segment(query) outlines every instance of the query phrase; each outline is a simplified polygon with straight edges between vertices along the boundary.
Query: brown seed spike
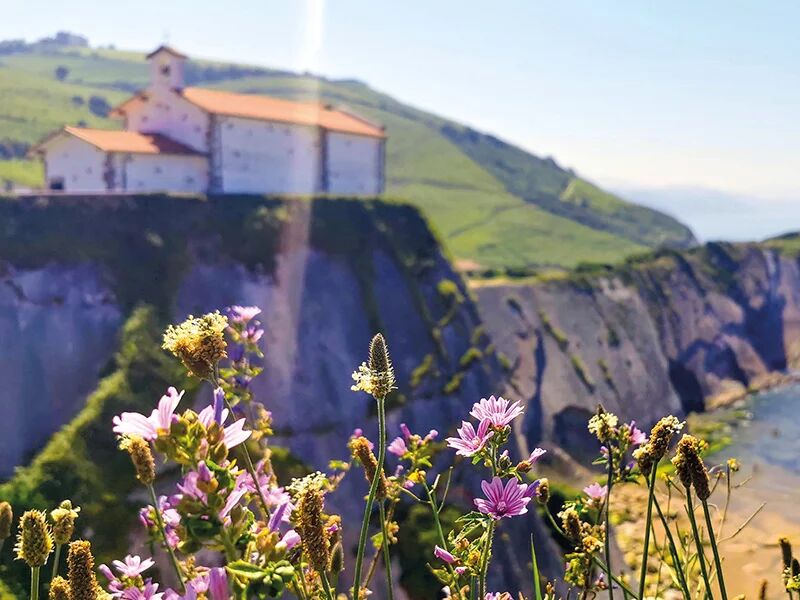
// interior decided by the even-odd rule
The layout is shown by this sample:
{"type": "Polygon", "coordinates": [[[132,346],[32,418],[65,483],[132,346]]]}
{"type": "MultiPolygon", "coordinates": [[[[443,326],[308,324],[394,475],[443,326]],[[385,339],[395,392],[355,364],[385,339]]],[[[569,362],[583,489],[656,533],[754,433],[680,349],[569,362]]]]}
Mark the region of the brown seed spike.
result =
{"type": "Polygon", "coordinates": [[[88,541],[78,540],[70,543],[67,561],[70,590],[69,600],[98,600],[99,587],[94,572],[94,559],[91,549],[91,545],[88,541]]]}
{"type": "Polygon", "coordinates": [[[782,562],[785,569],[791,566],[793,556],[791,544],[787,537],[781,537],[779,540],[779,544],[781,549],[782,557],[782,562]]]}
{"type": "Polygon", "coordinates": [[[5,502],[0,502],[0,542],[11,536],[13,517],[13,512],[12,507],[9,503],[4,501],[5,502]]]}
{"type": "Polygon", "coordinates": [[[369,365],[370,369],[376,372],[383,373],[388,372],[391,368],[391,363],[386,342],[382,334],[378,333],[372,338],[369,349],[369,365]]]}
{"type": "Polygon", "coordinates": [[[319,490],[312,488],[308,488],[301,497],[298,508],[299,516],[299,528],[304,552],[310,563],[319,573],[327,572],[330,564],[330,550],[322,514],[323,510],[323,498],[319,490]]]}
{"type": "Polygon", "coordinates": [[[63,577],[57,576],[51,581],[49,595],[49,600],[70,600],[70,590],[68,582],[63,577]]]}

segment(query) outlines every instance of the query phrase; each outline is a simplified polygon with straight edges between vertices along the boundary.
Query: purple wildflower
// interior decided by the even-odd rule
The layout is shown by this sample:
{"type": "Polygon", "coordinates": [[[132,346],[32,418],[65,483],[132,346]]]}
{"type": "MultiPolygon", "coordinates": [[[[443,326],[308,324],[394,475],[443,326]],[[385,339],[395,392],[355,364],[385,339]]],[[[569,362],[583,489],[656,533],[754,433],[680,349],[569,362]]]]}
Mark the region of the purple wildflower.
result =
{"type": "Polygon", "coordinates": [[[300,535],[296,531],[292,529],[287,532],[279,542],[285,545],[287,550],[290,550],[299,544],[301,540],[300,535]]]}
{"type": "Polygon", "coordinates": [[[185,391],[178,393],[175,387],[169,387],[166,393],[160,400],[157,407],[148,418],[139,413],[125,412],[113,418],[113,431],[120,435],[136,435],[148,440],[155,440],[161,432],[169,432],[173,419],[175,410],[185,391]]]}
{"type": "Polygon", "coordinates": [[[437,545],[435,545],[434,551],[434,555],[441,560],[442,560],[448,564],[453,564],[457,559],[450,553],[437,545]]]}
{"type": "Polygon", "coordinates": [[[213,393],[213,403],[214,419],[218,424],[222,425],[224,421],[222,417],[222,413],[225,407],[225,397],[223,389],[221,387],[217,387],[213,393]]]}
{"type": "Polygon", "coordinates": [[[404,439],[401,437],[397,437],[387,446],[387,450],[391,453],[399,457],[404,456],[408,451],[408,449],[404,439]]]}
{"type": "Polygon", "coordinates": [[[242,334],[242,338],[246,341],[254,344],[258,342],[264,334],[264,330],[257,326],[253,325],[249,325],[243,330],[242,334]]]}
{"type": "MultiPolygon", "coordinates": [[[[241,418],[230,425],[224,428],[224,442],[226,447],[230,449],[240,444],[249,438],[253,432],[243,430],[245,419],[241,418]]],[[[198,414],[198,421],[206,428],[210,427],[215,421],[215,405],[209,405],[198,414]]],[[[221,425],[225,422],[229,413],[228,409],[222,409],[220,415],[220,421],[216,421],[221,425]]]]}
{"type": "Polygon", "coordinates": [[[479,425],[477,431],[470,422],[462,421],[462,427],[457,430],[459,437],[451,437],[446,439],[448,446],[457,450],[457,454],[463,456],[468,457],[473,455],[480,451],[495,433],[489,430],[490,423],[489,419],[483,419],[479,425]]]}
{"type": "Polygon", "coordinates": [[[544,449],[536,447],[531,453],[527,460],[527,462],[533,465],[548,451],[544,449]]]}
{"type": "Polygon", "coordinates": [[[597,502],[601,500],[606,497],[607,491],[607,486],[601,486],[596,482],[584,488],[583,487],[583,492],[587,494],[591,500],[597,502]]]}
{"type": "Polygon", "coordinates": [[[255,306],[246,306],[232,305],[226,311],[230,320],[234,323],[247,323],[262,312],[261,309],[255,306]]]}
{"type": "Polygon", "coordinates": [[[484,398],[474,405],[470,415],[481,421],[488,419],[493,426],[498,427],[503,427],[509,424],[513,419],[522,414],[524,411],[519,401],[512,403],[502,397],[498,398],[491,396],[488,400],[484,398]]]}
{"type": "Polygon", "coordinates": [[[243,359],[245,354],[245,350],[243,346],[239,344],[232,343],[228,346],[227,350],[228,358],[234,363],[238,363],[243,359]]]}
{"type": "Polygon", "coordinates": [[[496,520],[506,517],[511,517],[527,513],[527,505],[532,498],[526,495],[529,486],[518,483],[516,479],[509,479],[504,487],[502,480],[498,477],[494,477],[491,482],[483,481],[481,487],[487,499],[480,498],[473,501],[480,512],[488,515],[496,520]]]}
{"type": "Polygon", "coordinates": [[[405,423],[401,423],[400,426],[399,426],[405,440],[407,440],[411,437],[412,433],[408,427],[405,423]]]}

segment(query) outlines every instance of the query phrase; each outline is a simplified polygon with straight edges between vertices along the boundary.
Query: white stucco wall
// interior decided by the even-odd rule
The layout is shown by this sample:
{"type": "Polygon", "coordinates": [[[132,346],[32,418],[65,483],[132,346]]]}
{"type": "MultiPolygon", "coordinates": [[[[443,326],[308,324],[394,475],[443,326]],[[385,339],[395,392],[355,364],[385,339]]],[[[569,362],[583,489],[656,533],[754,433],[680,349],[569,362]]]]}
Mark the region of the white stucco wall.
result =
{"type": "Polygon", "coordinates": [[[63,178],[65,192],[99,192],[106,191],[106,183],[104,177],[106,154],[90,144],[74,137],[63,136],[54,139],[47,143],[45,150],[46,187],[50,187],[50,183],[57,178],[63,178]]]}
{"type": "Polygon", "coordinates": [[[222,177],[222,184],[224,193],[309,194],[319,191],[321,183],[320,162],[321,151],[319,130],[313,127],[276,123],[231,117],[218,116],[216,120],[221,150],[219,161],[222,177]]]}
{"type": "Polygon", "coordinates": [[[206,158],[201,156],[155,155],[134,154],[120,155],[124,175],[122,175],[127,191],[134,192],[153,192],[164,191],[198,193],[205,193],[208,183],[208,163],[206,158]]]}
{"type": "Polygon", "coordinates": [[[382,140],[376,138],[333,132],[327,132],[327,172],[328,192],[334,194],[357,195],[376,195],[382,192],[383,175],[382,140]]]}
{"type": "Polygon", "coordinates": [[[208,148],[208,137],[209,115],[174,92],[150,88],[145,97],[133,103],[126,110],[127,130],[148,133],[159,133],[171,138],[201,152],[206,152],[208,148]]]}

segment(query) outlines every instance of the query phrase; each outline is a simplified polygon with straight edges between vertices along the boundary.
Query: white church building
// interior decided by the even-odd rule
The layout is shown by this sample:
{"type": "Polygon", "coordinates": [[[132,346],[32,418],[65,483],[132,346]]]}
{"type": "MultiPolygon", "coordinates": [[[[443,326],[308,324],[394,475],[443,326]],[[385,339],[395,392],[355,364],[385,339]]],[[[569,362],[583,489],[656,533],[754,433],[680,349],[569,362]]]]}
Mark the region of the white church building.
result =
{"type": "Polygon", "coordinates": [[[383,127],[348,111],[320,103],[294,101],[194,87],[185,87],[183,73],[186,56],[164,45],[148,55],[152,84],[115,108],[110,115],[124,120],[124,131],[66,127],[42,140],[33,150],[43,159],[47,189],[71,193],[142,192],[178,192],[223,194],[302,194],[377,195],[384,191],[385,151],[386,136],[383,127]]]}

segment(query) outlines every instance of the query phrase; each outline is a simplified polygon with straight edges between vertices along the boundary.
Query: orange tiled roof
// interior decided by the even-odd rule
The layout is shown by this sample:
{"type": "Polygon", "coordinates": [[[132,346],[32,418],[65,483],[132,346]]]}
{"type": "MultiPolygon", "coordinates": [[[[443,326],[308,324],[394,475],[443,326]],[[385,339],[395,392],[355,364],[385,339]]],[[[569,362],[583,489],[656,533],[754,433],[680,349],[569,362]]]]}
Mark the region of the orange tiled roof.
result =
{"type": "Polygon", "coordinates": [[[82,128],[66,126],[63,131],[99,148],[106,152],[117,152],[147,154],[200,154],[191,148],[160,134],[146,134],[130,131],[116,131],[82,128]]]}
{"type": "Polygon", "coordinates": [[[265,96],[235,93],[194,87],[189,87],[180,91],[183,97],[193,104],[210,113],[254,119],[317,126],[332,131],[382,138],[386,137],[383,128],[343,111],[334,109],[320,103],[292,101],[265,96]]]}

